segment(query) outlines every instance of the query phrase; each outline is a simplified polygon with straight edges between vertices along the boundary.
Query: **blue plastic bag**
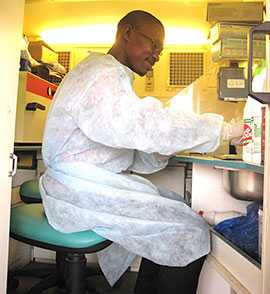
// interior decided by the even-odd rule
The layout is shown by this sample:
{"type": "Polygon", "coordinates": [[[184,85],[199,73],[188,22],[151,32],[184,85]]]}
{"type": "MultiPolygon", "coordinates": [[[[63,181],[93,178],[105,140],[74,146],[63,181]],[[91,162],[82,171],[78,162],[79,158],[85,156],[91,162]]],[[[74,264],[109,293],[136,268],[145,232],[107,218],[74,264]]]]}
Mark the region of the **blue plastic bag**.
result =
{"type": "Polygon", "coordinates": [[[258,210],[260,207],[259,203],[253,202],[247,206],[247,215],[225,220],[217,224],[214,229],[221,234],[227,239],[240,248],[253,258],[259,261],[260,259],[258,249],[258,234],[259,230],[258,221],[258,210]]]}

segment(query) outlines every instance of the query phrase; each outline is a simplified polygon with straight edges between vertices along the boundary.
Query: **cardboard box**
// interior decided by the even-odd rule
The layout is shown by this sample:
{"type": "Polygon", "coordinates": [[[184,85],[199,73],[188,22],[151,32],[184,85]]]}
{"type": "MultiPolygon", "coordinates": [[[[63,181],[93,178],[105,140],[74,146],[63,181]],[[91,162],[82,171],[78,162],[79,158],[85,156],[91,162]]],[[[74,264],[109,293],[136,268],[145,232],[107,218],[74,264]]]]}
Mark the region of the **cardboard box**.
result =
{"type": "Polygon", "coordinates": [[[207,21],[213,24],[219,22],[228,22],[249,23],[261,23],[263,20],[263,2],[234,2],[226,3],[208,3],[207,10],[207,21]]]}
{"type": "MultiPolygon", "coordinates": [[[[247,48],[247,40],[243,39],[226,38],[222,39],[221,39],[217,42],[211,46],[211,50],[212,60],[213,62],[217,62],[222,59],[235,60],[246,60],[248,59],[247,48]]],[[[265,58],[265,41],[261,40],[255,40],[253,41],[254,53],[254,58],[265,58]]]]}
{"type": "MultiPolygon", "coordinates": [[[[243,39],[247,40],[248,35],[250,30],[255,25],[248,24],[244,24],[224,23],[218,23],[216,24],[210,28],[209,41],[210,39],[211,44],[213,44],[218,41],[218,40],[227,38],[238,39],[243,39]]],[[[265,35],[254,34],[254,39],[257,40],[265,40],[265,35]]]]}
{"type": "Polygon", "coordinates": [[[39,62],[47,63],[51,63],[58,62],[58,54],[48,45],[43,41],[41,40],[42,41],[37,41],[29,42],[28,49],[32,57],[33,58],[39,62]]]}

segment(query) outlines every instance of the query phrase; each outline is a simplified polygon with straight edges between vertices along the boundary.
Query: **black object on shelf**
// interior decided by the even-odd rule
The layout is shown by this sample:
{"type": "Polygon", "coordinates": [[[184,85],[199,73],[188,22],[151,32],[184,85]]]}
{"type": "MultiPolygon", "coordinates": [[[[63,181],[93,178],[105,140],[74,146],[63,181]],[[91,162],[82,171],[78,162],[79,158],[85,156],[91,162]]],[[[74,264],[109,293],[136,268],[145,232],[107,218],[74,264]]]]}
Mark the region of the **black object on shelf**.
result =
{"type": "Polygon", "coordinates": [[[236,155],[237,154],[236,147],[235,145],[229,144],[229,154],[233,154],[236,155]]]}
{"type": "Polygon", "coordinates": [[[39,103],[35,102],[30,102],[32,103],[27,103],[25,110],[30,111],[37,111],[35,110],[39,109],[43,111],[47,110],[46,109],[46,106],[43,105],[39,103]]]}
{"type": "Polygon", "coordinates": [[[29,60],[22,58],[20,58],[20,69],[18,70],[23,71],[30,71],[31,73],[31,64],[29,60]]]}

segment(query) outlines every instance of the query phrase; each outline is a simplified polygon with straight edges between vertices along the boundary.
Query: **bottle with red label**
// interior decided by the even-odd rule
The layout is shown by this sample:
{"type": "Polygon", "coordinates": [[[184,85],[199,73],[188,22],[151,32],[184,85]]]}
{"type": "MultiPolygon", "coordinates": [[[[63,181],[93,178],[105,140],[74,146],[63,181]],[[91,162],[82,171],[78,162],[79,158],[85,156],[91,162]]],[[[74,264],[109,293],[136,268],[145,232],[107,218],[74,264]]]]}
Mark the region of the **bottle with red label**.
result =
{"type": "MultiPolygon", "coordinates": [[[[250,97],[248,97],[246,104],[244,108],[244,141],[246,138],[245,144],[247,144],[243,146],[243,160],[255,164],[262,164],[264,155],[264,121],[263,110],[264,112],[263,104],[256,100],[250,97]]],[[[267,69],[265,60],[261,60],[257,67],[255,69],[253,74],[254,76],[252,82],[252,88],[254,92],[265,92],[266,86],[266,77],[267,69]]]]}
{"type": "Polygon", "coordinates": [[[250,163],[257,164],[261,164],[261,137],[262,115],[261,110],[262,104],[256,100],[248,96],[244,109],[244,118],[243,116],[244,123],[243,138],[244,142],[243,151],[243,160],[250,163]]]}

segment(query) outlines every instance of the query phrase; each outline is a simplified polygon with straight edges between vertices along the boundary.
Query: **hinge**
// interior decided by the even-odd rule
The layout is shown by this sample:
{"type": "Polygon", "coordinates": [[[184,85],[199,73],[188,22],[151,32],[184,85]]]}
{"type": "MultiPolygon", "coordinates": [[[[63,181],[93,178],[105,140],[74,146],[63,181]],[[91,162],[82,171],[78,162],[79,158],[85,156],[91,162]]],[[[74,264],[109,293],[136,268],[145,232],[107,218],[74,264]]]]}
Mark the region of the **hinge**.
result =
{"type": "Polygon", "coordinates": [[[11,177],[12,177],[16,174],[17,168],[17,156],[15,154],[11,153],[10,152],[9,158],[12,159],[12,170],[8,172],[8,176],[11,177]]]}

